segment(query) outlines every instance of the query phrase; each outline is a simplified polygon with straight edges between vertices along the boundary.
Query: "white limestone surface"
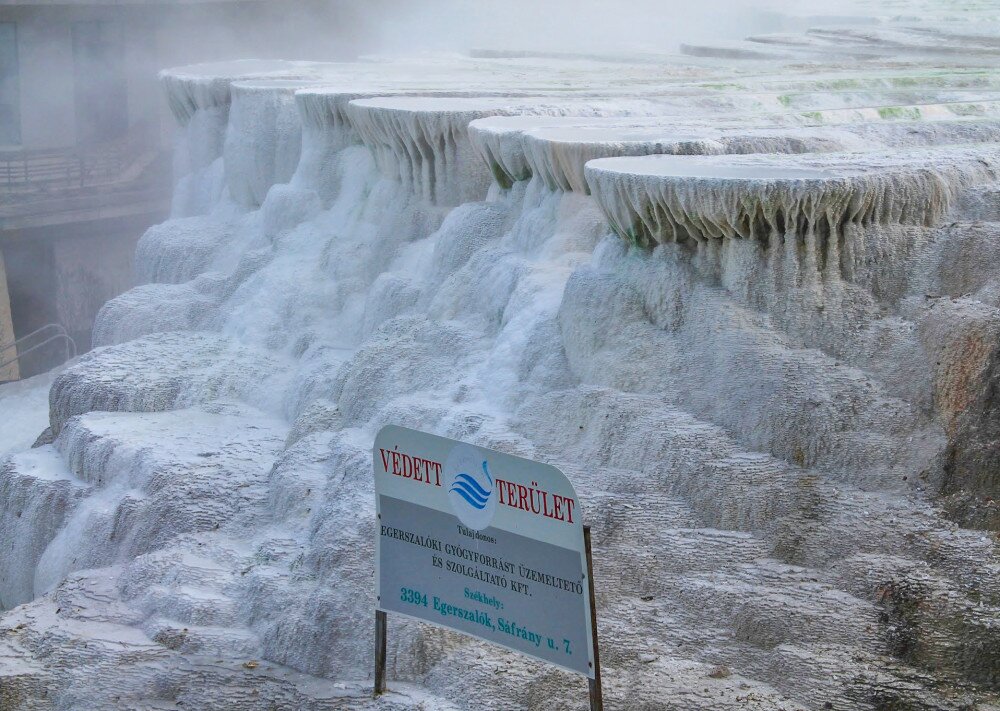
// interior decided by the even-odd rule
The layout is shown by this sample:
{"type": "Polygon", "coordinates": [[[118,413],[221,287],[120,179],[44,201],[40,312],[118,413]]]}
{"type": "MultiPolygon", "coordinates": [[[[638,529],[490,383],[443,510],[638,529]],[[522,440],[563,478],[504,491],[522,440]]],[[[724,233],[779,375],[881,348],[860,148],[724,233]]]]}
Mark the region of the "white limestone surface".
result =
{"type": "Polygon", "coordinates": [[[964,188],[993,181],[997,168],[997,150],[991,147],[899,153],[825,154],[814,156],[753,155],[719,158],[656,156],[596,160],[587,167],[587,179],[612,224],[620,234],[640,242],[690,238],[698,240],[737,235],[745,239],[765,239],[770,232],[792,229],[799,235],[825,221],[828,232],[836,233],[842,225],[909,224],[932,226],[941,220],[964,188]]]}
{"type": "Polygon", "coordinates": [[[505,51],[340,64],[185,68],[165,72],[181,86],[179,154],[203,151],[208,162],[179,175],[175,214],[142,237],[135,266],[141,285],[109,302],[97,317],[97,347],[55,377],[47,401],[13,398],[40,440],[16,432],[0,476],[0,709],[142,709],[576,709],[586,705],[585,680],[434,626],[389,616],[389,696],[371,700],[374,507],[370,447],[380,426],[398,423],[556,464],[572,479],[593,534],[606,707],[707,711],[803,709],[988,711],[998,706],[999,501],[1000,221],[995,118],[958,114],[984,105],[997,75],[987,39],[989,8],[968,9],[982,21],[972,30],[934,0],[920,0],[910,21],[884,6],[877,25],[799,34],[769,38],[791,61],[633,53],[610,56],[505,51]],[[883,110],[903,105],[940,106],[945,89],[967,93],[940,118],[883,110]],[[971,50],[946,51],[967,33],[971,50]]]}
{"type": "Polygon", "coordinates": [[[468,131],[469,122],[491,116],[510,116],[524,114],[547,116],[592,116],[626,114],[635,109],[628,104],[603,98],[562,98],[555,94],[538,96],[429,97],[405,96],[354,100],[347,106],[350,119],[364,142],[374,153],[377,164],[384,174],[409,186],[422,198],[432,203],[453,206],[476,198],[484,193],[489,181],[469,142],[468,131]]]}
{"type": "Polygon", "coordinates": [[[49,388],[56,373],[51,372],[13,383],[8,383],[0,388],[0,408],[3,412],[5,420],[4,427],[0,429],[0,457],[28,448],[48,425],[46,409],[49,388]]]}

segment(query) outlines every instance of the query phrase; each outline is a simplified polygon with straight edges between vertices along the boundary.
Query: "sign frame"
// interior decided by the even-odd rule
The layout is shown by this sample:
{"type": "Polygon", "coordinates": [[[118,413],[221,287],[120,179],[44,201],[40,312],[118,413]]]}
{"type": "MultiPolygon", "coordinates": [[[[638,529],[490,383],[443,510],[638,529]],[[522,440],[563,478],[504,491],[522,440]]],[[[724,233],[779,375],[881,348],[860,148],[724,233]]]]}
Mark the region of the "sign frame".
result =
{"type": "MultiPolygon", "coordinates": [[[[582,524],[582,508],[569,480],[555,467],[471,444],[389,424],[378,431],[372,451],[376,501],[375,620],[375,674],[373,696],[386,693],[387,611],[473,636],[587,677],[591,711],[603,711],[603,706],[590,526],[582,524]],[[477,612],[474,619],[494,634],[480,633],[464,624],[437,621],[420,607],[418,591],[416,610],[425,614],[410,614],[394,595],[383,601],[383,554],[392,563],[389,576],[394,592],[401,573],[396,570],[416,569],[414,576],[427,574],[426,567],[410,562],[421,556],[410,553],[401,561],[397,538],[440,553],[448,534],[420,535],[390,525],[401,519],[409,524],[410,518],[423,518],[428,531],[445,531],[455,525],[461,536],[488,542],[501,550],[531,551],[537,556],[561,560],[564,571],[576,569],[586,580],[586,590],[573,580],[531,570],[545,576],[547,585],[581,593],[582,608],[569,604],[584,614],[587,669],[578,661],[561,663],[550,636],[547,649],[541,646],[542,634],[523,629],[535,638],[524,644],[524,635],[508,644],[499,635],[488,613],[477,612]],[[383,537],[389,536],[388,554],[383,551],[383,537]],[[383,505],[386,513],[388,525],[383,525],[383,505]],[[578,564],[571,563],[575,555],[581,556],[578,564]]],[[[544,606],[517,598],[513,609],[529,617],[533,614],[546,615],[544,606]]],[[[499,556],[486,565],[510,572],[514,564],[499,556]]],[[[527,597],[556,595],[543,584],[535,587],[527,597]]],[[[442,557],[430,554],[433,568],[442,568],[442,557]]],[[[473,578],[493,571],[479,567],[475,573],[461,572],[473,578]]],[[[449,571],[466,568],[461,564],[449,559],[449,571]]],[[[510,578],[515,593],[528,587],[510,578]]],[[[498,590],[496,579],[504,575],[489,575],[490,586],[498,590]]],[[[461,584],[436,573],[438,581],[461,584]]],[[[503,610],[511,598],[506,598],[495,610],[503,610]]],[[[434,596],[435,609],[444,601],[434,596]]],[[[417,584],[435,588],[433,581],[417,584]]],[[[536,578],[529,574],[525,579],[535,582],[536,578]]],[[[453,552],[457,544],[447,543],[453,552]]]]}

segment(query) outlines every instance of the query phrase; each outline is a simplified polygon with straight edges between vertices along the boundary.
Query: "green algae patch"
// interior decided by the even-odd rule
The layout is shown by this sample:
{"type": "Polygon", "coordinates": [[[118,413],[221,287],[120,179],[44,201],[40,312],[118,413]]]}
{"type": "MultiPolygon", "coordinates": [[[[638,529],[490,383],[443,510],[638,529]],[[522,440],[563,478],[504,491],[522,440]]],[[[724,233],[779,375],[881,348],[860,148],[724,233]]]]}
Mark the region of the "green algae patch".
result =
{"type": "Polygon", "coordinates": [[[953,104],[948,107],[953,114],[964,117],[967,116],[982,116],[986,115],[986,108],[980,104],[973,104],[953,104]]]}
{"type": "Polygon", "coordinates": [[[921,112],[919,108],[913,107],[882,107],[877,110],[880,118],[884,120],[919,120],[921,117],[921,112]]]}
{"type": "Polygon", "coordinates": [[[748,87],[744,85],[736,83],[706,83],[700,85],[702,88],[719,91],[729,91],[733,90],[740,91],[744,91],[748,90],[748,87]]]}

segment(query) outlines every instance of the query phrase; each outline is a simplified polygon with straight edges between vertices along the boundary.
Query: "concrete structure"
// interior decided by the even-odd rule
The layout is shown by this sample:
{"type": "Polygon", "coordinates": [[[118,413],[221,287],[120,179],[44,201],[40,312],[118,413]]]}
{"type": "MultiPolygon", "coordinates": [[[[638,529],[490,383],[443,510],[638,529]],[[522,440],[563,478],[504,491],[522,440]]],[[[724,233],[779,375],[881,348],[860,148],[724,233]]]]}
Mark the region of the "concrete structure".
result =
{"type": "Polygon", "coordinates": [[[0,382],[19,379],[19,370],[17,362],[9,363],[16,354],[16,349],[12,347],[6,347],[6,344],[15,341],[13,329],[5,266],[2,253],[0,251],[0,365],[0,382]]]}
{"type": "MultiPolygon", "coordinates": [[[[274,52],[287,56],[319,50],[308,38],[332,44],[305,28],[325,21],[332,4],[313,0],[278,2],[235,0],[164,2],[113,0],[53,3],[42,0],[0,0],[0,264],[7,264],[0,276],[0,347],[49,323],[61,323],[82,350],[88,350],[94,316],[102,303],[132,286],[132,258],[135,242],[147,227],[167,217],[172,173],[167,151],[172,126],[155,78],[159,67],[274,52]]],[[[0,366],[0,382],[44,371],[64,357],[61,342],[23,356],[18,370],[0,366]]]]}

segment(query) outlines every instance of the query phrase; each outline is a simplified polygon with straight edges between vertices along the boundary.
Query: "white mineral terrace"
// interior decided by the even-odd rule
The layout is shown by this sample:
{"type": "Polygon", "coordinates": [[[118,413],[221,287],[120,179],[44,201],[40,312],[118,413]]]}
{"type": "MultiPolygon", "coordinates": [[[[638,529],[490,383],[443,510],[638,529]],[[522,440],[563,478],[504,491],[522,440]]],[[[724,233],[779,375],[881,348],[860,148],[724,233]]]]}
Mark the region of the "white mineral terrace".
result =
{"type": "Polygon", "coordinates": [[[318,76],[318,72],[322,64],[307,62],[245,60],[226,63],[195,65],[176,70],[162,72],[160,76],[168,103],[178,122],[185,124],[198,111],[228,105],[230,98],[230,86],[235,81],[251,79],[305,78],[318,76]]]}
{"type": "Polygon", "coordinates": [[[826,15],[774,13],[740,43],[691,39],[686,48],[648,47],[612,54],[498,49],[333,63],[246,61],[165,69],[161,84],[178,125],[172,216],[141,236],[134,261],[138,286],[105,303],[94,327],[95,348],[56,373],[0,388],[0,711],[367,709],[569,710],[587,708],[584,679],[494,646],[401,616],[389,615],[389,695],[372,699],[375,515],[371,447],[382,425],[407,426],[555,464],[572,480],[593,539],[606,708],[683,711],[995,711],[1000,707],[1000,106],[1000,9],[978,0],[844,3],[826,15]]]}
{"type": "Polygon", "coordinates": [[[736,236],[746,239],[767,239],[772,232],[804,234],[824,221],[827,232],[838,232],[843,225],[906,224],[933,226],[941,220],[960,193],[973,186],[997,181],[1000,153],[994,146],[886,153],[836,153],[793,156],[777,155],[610,158],[595,160],[586,165],[588,182],[610,223],[621,236],[643,243],[736,236]]]}
{"type": "Polygon", "coordinates": [[[551,189],[589,193],[584,171],[587,161],[600,157],[664,154],[700,155],[762,153],[808,153],[926,145],[990,142],[995,138],[998,122],[994,120],[961,119],[919,123],[901,122],[882,125],[839,125],[836,129],[817,126],[796,126],[790,118],[774,115],[760,117],[753,128],[716,115],[695,121],[689,117],[669,118],[650,116],[638,108],[634,108],[626,117],[605,117],[561,116],[557,117],[505,116],[476,120],[469,124],[469,136],[475,149],[500,184],[508,188],[512,182],[536,175],[551,189]]]}
{"type": "Polygon", "coordinates": [[[360,138],[374,153],[377,165],[388,177],[400,180],[429,202],[445,205],[456,205],[482,195],[488,184],[488,176],[483,174],[468,138],[468,126],[472,121],[486,117],[528,114],[544,116],[576,115],[581,116],[619,115],[630,112],[629,103],[599,98],[587,99],[549,95],[506,97],[437,97],[403,96],[355,100],[348,103],[347,113],[360,138]]]}
{"type": "Polygon", "coordinates": [[[588,189],[583,172],[585,163],[590,159],[611,156],[666,154],[680,154],[689,155],[723,153],[724,149],[715,132],[704,130],[699,134],[696,130],[658,131],[647,129],[630,129],[614,130],[570,127],[534,129],[525,133],[522,139],[525,149],[527,162],[533,175],[538,176],[550,189],[587,193],[588,189]]]}
{"type": "Polygon", "coordinates": [[[578,115],[537,117],[533,115],[488,117],[471,122],[467,130],[474,149],[500,184],[505,187],[518,180],[527,180],[537,173],[550,189],[587,192],[583,171],[585,163],[593,158],[615,155],[643,155],[686,150],[690,153],[728,152],[715,139],[720,139],[724,131],[735,126],[718,115],[695,120],[688,116],[669,117],[680,108],[668,99],[656,101],[623,103],[623,115],[585,116],[578,115]]]}

